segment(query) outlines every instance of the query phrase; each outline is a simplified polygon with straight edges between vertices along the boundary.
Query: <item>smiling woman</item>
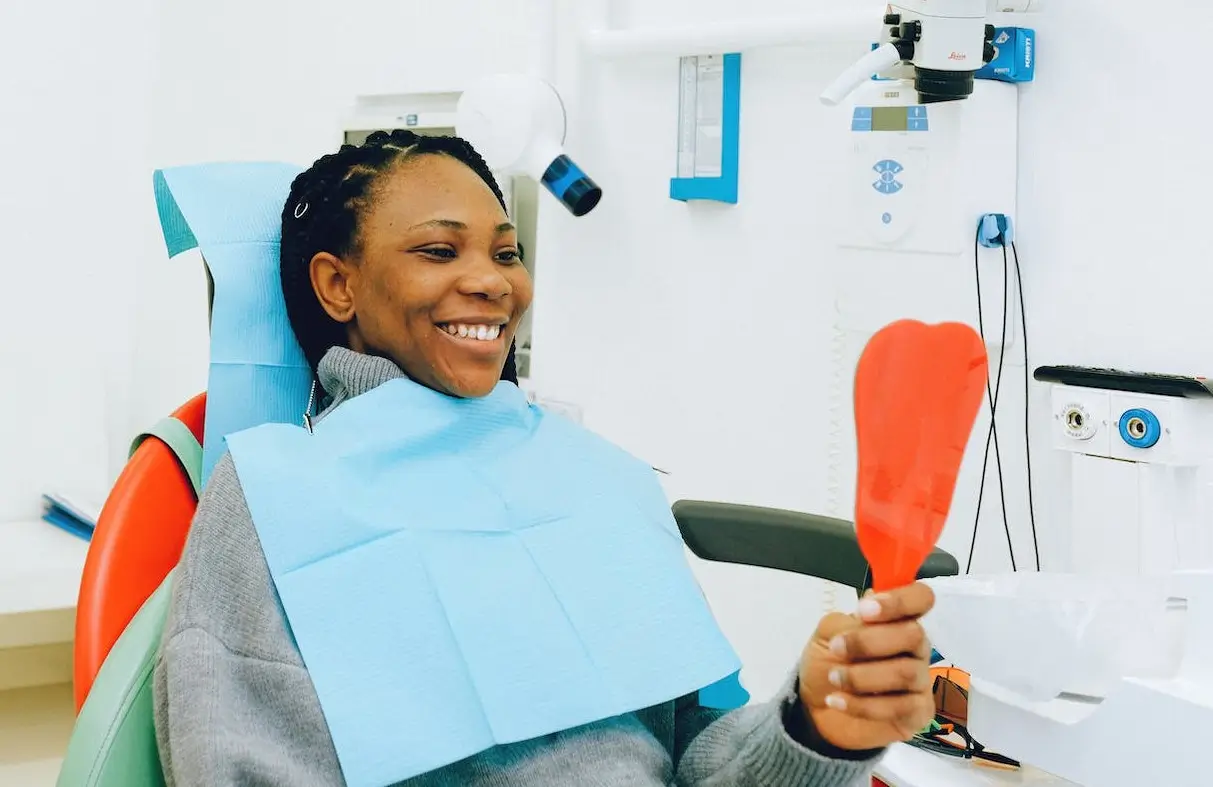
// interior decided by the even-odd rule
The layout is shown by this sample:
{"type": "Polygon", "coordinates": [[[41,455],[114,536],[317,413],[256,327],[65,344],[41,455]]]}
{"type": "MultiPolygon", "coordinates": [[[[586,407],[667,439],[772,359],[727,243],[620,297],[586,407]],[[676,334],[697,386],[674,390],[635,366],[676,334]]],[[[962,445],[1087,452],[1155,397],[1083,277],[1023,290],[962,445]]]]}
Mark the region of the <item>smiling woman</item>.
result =
{"type": "Polygon", "coordinates": [[[533,406],[515,383],[513,340],[534,293],[501,193],[483,160],[462,139],[380,132],[322,159],[294,180],[282,211],[281,280],[290,325],[325,396],[314,427],[278,422],[224,435],[227,447],[203,492],[177,572],[154,678],[156,731],[167,782],[180,787],[256,784],[513,787],[592,783],[608,787],[717,785],[840,787],[863,778],[887,744],[913,734],[933,715],[920,617],[931,606],[930,590],[920,584],[866,603],[866,621],[841,615],[823,619],[778,697],[729,712],[704,704],[700,691],[727,682],[741,667],[693,575],[666,496],[652,468],[588,430],[533,406]]]}
{"type": "Polygon", "coordinates": [[[375,132],[361,147],[345,146],[296,178],[283,211],[282,280],[288,315],[313,369],[334,345],[391,360],[417,382],[443,393],[464,397],[484,396],[500,379],[517,380],[512,361],[514,334],[532,299],[533,287],[500,191],[483,160],[464,141],[450,137],[422,137],[406,132],[375,132]]]}

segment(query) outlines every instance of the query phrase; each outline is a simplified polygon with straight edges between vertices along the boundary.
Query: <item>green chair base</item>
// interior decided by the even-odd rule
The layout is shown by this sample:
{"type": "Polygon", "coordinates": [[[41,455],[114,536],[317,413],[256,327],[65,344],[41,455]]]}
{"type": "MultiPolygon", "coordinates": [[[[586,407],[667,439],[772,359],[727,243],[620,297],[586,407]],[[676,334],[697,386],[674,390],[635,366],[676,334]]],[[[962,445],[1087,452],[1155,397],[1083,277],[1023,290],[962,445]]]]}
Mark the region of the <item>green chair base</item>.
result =
{"type": "Polygon", "coordinates": [[[171,594],[171,573],[144,604],[112,648],[96,678],[77,719],[56,787],[161,787],[165,784],[155,737],[152,675],[171,594]]]}

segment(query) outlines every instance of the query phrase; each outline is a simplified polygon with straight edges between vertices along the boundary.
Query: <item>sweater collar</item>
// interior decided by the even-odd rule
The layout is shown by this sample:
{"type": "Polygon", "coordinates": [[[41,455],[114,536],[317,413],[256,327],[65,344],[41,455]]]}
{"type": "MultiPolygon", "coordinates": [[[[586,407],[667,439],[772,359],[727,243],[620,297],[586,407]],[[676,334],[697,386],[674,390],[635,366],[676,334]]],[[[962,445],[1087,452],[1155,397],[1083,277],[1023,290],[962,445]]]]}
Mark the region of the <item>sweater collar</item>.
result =
{"type": "Polygon", "coordinates": [[[325,412],[348,400],[368,392],[389,381],[406,377],[403,371],[391,361],[385,358],[358,353],[343,347],[333,347],[322,358],[317,369],[318,380],[327,395],[324,408],[325,412]]]}

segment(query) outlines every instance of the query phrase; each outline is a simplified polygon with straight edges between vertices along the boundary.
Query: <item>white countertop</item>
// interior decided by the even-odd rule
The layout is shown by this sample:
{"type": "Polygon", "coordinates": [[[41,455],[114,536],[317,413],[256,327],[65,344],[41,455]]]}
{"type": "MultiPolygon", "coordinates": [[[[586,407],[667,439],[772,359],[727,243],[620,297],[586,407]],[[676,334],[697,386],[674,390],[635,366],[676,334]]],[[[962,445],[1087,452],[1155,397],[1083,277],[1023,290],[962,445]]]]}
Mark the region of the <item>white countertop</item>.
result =
{"type": "Polygon", "coordinates": [[[976,765],[970,762],[932,753],[903,744],[897,744],[889,750],[876,769],[876,775],[893,787],[1080,787],[1069,782],[1028,767],[1015,771],[1005,771],[976,765]]]}
{"type": "Polygon", "coordinates": [[[48,625],[55,621],[53,629],[61,632],[69,618],[73,620],[82,575],[89,543],[40,520],[0,523],[0,647],[12,647],[44,640],[48,625]],[[27,640],[27,636],[36,637],[34,641],[27,640]]]}

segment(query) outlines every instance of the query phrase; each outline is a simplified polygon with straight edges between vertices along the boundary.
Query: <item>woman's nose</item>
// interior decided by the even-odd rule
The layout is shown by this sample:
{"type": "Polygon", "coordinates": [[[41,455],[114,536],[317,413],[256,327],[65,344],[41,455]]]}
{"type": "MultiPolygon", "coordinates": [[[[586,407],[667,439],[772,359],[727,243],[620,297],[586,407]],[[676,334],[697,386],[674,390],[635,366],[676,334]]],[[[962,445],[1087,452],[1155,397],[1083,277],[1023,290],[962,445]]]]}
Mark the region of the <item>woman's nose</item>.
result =
{"type": "Polygon", "coordinates": [[[508,279],[504,274],[500,265],[491,259],[476,260],[460,279],[459,288],[461,294],[493,300],[498,300],[512,293],[512,287],[508,279]]]}

